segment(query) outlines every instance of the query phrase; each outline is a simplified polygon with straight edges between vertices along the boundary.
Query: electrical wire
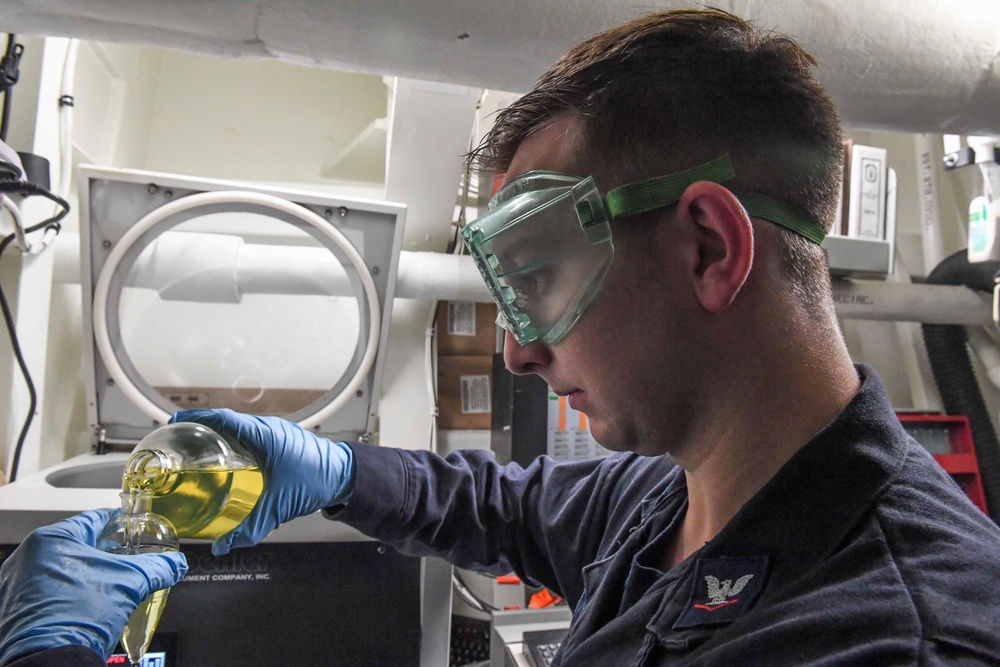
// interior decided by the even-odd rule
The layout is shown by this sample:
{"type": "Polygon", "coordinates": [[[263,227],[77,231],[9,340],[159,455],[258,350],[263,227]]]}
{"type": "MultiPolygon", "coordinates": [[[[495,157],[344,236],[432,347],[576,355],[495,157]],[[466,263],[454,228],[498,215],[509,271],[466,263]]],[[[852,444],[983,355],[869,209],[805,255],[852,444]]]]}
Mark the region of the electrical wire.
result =
{"type": "Polygon", "coordinates": [[[20,57],[20,52],[14,53],[17,48],[15,34],[9,33],[5,51],[0,69],[0,75],[3,79],[0,83],[4,96],[3,104],[0,113],[0,141],[6,141],[11,105],[11,90],[18,77],[18,61],[20,57]]]}
{"type": "MultiPolygon", "coordinates": [[[[37,407],[37,394],[21,350],[12,314],[5,294],[0,284],[0,308],[9,336],[13,352],[28,389],[29,399],[29,408],[14,449],[8,476],[8,483],[16,480],[22,450],[37,407]]],[[[25,229],[23,233],[28,234],[41,230],[58,232],[60,225],[59,221],[69,212],[69,204],[61,198],[37,186],[23,182],[0,184],[0,192],[27,192],[45,196],[63,207],[61,212],[43,222],[25,229]]],[[[16,238],[16,234],[11,234],[0,240],[0,260],[7,249],[16,238]]]]}
{"type": "Polygon", "coordinates": [[[436,336],[436,328],[435,321],[440,301],[435,300],[430,304],[425,330],[425,377],[430,405],[429,407],[430,427],[428,449],[432,451],[437,451],[438,421],[438,390],[436,373],[437,361],[434,343],[436,336]]]}
{"type": "Polygon", "coordinates": [[[0,196],[0,204],[7,210],[11,217],[14,230],[15,240],[18,248],[23,252],[28,252],[28,244],[24,233],[22,220],[20,210],[16,203],[9,197],[0,196]]]}
{"type": "MultiPolygon", "coordinates": [[[[29,407],[27,416],[24,422],[14,449],[7,481],[12,482],[16,480],[18,466],[25,439],[31,424],[37,404],[37,398],[36,391],[22,353],[14,324],[13,317],[3,290],[0,285],[0,307],[10,339],[14,355],[27,386],[29,398],[29,407]]],[[[0,260],[4,252],[15,238],[14,233],[5,237],[0,243],[0,260]]]]}
{"type": "MultiPolygon", "coordinates": [[[[14,233],[0,241],[0,258],[14,239],[22,253],[36,254],[44,250],[55,239],[61,228],[60,221],[69,213],[70,207],[67,201],[71,172],[72,118],[72,91],[79,40],[70,40],[64,62],[60,102],[60,179],[55,193],[25,181],[0,182],[0,198],[4,207],[11,216],[14,224],[14,233]],[[24,230],[20,208],[7,195],[42,196],[53,202],[57,208],[51,218],[24,230]],[[34,243],[29,242],[25,235],[44,229],[41,239],[34,243]]],[[[37,393],[22,353],[11,311],[5,295],[0,284],[0,307],[15,357],[28,389],[29,409],[13,451],[8,478],[9,483],[15,481],[23,449],[37,406],[37,393]]],[[[11,102],[11,89],[19,77],[18,69],[23,47],[17,44],[15,34],[9,34],[4,56],[0,62],[0,82],[4,95],[3,108],[0,114],[0,141],[6,140],[11,102]]]]}
{"type": "Polygon", "coordinates": [[[72,148],[73,124],[75,73],[80,43],[79,39],[71,39],[68,44],[64,60],[59,100],[60,142],[59,179],[55,193],[64,198],[68,198],[70,192],[73,163],[72,148]]]}
{"type": "MultiPolygon", "coordinates": [[[[425,330],[425,380],[428,394],[430,423],[428,449],[436,453],[438,442],[438,415],[437,356],[434,344],[437,334],[435,321],[440,303],[437,299],[430,303],[425,330]]],[[[449,253],[456,255],[463,255],[464,245],[459,235],[466,222],[466,215],[471,187],[471,164],[467,161],[459,195],[461,203],[457,221],[453,226],[455,231],[449,245],[449,253]]],[[[469,152],[474,148],[480,122],[480,112],[487,94],[485,89],[476,102],[473,126],[469,140],[469,152]]],[[[476,190],[478,196],[478,184],[476,190]]]]}
{"type": "Polygon", "coordinates": [[[490,604],[475,595],[468,587],[456,571],[452,574],[453,587],[466,602],[479,611],[488,613],[494,611],[500,611],[500,608],[490,604]]]}

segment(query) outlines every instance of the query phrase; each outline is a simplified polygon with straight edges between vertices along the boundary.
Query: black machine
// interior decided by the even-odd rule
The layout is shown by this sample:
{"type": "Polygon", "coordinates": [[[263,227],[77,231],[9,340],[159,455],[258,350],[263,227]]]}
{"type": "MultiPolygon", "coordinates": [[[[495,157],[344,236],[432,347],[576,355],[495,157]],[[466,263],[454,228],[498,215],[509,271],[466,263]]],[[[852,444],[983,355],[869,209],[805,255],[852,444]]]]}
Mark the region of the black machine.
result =
{"type": "MultiPolygon", "coordinates": [[[[172,589],[148,655],[147,667],[287,667],[295,665],[353,666],[362,665],[419,666],[421,659],[421,559],[404,556],[375,541],[351,542],[267,543],[214,558],[207,543],[182,545],[190,567],[187,577],[172,589]]],[[[118,656],[112,656],[108,664],[129,664],[118,656]]],[[[0,550],[4,556],[14,549],[3,545],[0,550]]]]}

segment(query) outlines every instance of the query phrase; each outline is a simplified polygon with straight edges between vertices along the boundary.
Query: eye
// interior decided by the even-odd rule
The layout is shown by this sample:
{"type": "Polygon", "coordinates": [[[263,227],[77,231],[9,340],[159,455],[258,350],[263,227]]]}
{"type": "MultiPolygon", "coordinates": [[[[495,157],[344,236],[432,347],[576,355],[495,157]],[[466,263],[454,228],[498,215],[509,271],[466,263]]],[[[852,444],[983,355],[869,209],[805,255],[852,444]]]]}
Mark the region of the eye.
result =
{"type": "Polygon", "coordinates": [[[539,301],[550,287],[552,271],[550,266],[543,266],[532,270],[510,276],[509,281],[517,296],[518,303],[523,307],[539,301]]]}

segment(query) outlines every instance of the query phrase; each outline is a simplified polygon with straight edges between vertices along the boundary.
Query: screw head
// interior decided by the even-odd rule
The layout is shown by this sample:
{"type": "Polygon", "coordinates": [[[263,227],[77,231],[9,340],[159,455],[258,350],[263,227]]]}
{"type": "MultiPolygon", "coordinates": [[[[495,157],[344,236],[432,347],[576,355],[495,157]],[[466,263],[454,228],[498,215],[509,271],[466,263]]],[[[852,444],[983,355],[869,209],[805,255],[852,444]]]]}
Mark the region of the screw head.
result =
{"type": "Polygon", "coordinates": [[[340,217],[346,217],[348,213],[348,211],[347,207],[342,206],[338,208],[338,212],[340,217]]]}
{"type": "Polygon", "coordinates": [[[381,269],[377,266],[375,266],[371,268],[371,274],[374,276],[378,275],[381,269]]]}
{"type": "Polygon", "coordinates": [[[112,245],[111,241],[110,240],[106,240],[102,242],[102,247],[106,249],[111,247],[112,245]]]}
{"type": "Polygon", "coordinates": [[[147,191],[150,195],[154,194],[159,191],[157,190],[159,189],[157,185],[152,183],[147,186],[147,191]]]}
{"type": "Polygon", "coordinates": [[[110,387],[115,385],[115,383],[114,379],[109,378],[106,382],[106,385],[110,387]]]}

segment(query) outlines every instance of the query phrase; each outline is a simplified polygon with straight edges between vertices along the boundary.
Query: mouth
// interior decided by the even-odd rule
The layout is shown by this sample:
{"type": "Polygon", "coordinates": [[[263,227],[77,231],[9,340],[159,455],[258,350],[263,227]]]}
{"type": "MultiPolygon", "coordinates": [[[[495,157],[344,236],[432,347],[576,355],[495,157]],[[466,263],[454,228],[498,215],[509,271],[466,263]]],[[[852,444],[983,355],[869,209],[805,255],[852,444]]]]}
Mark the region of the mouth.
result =
{"type": "Polygon", "coordinates": [[[566,393],[570,407],[575,410],[583,412],[582,405],[584,396],[584,392],[580,389],[576,389],[566,393]]]}

